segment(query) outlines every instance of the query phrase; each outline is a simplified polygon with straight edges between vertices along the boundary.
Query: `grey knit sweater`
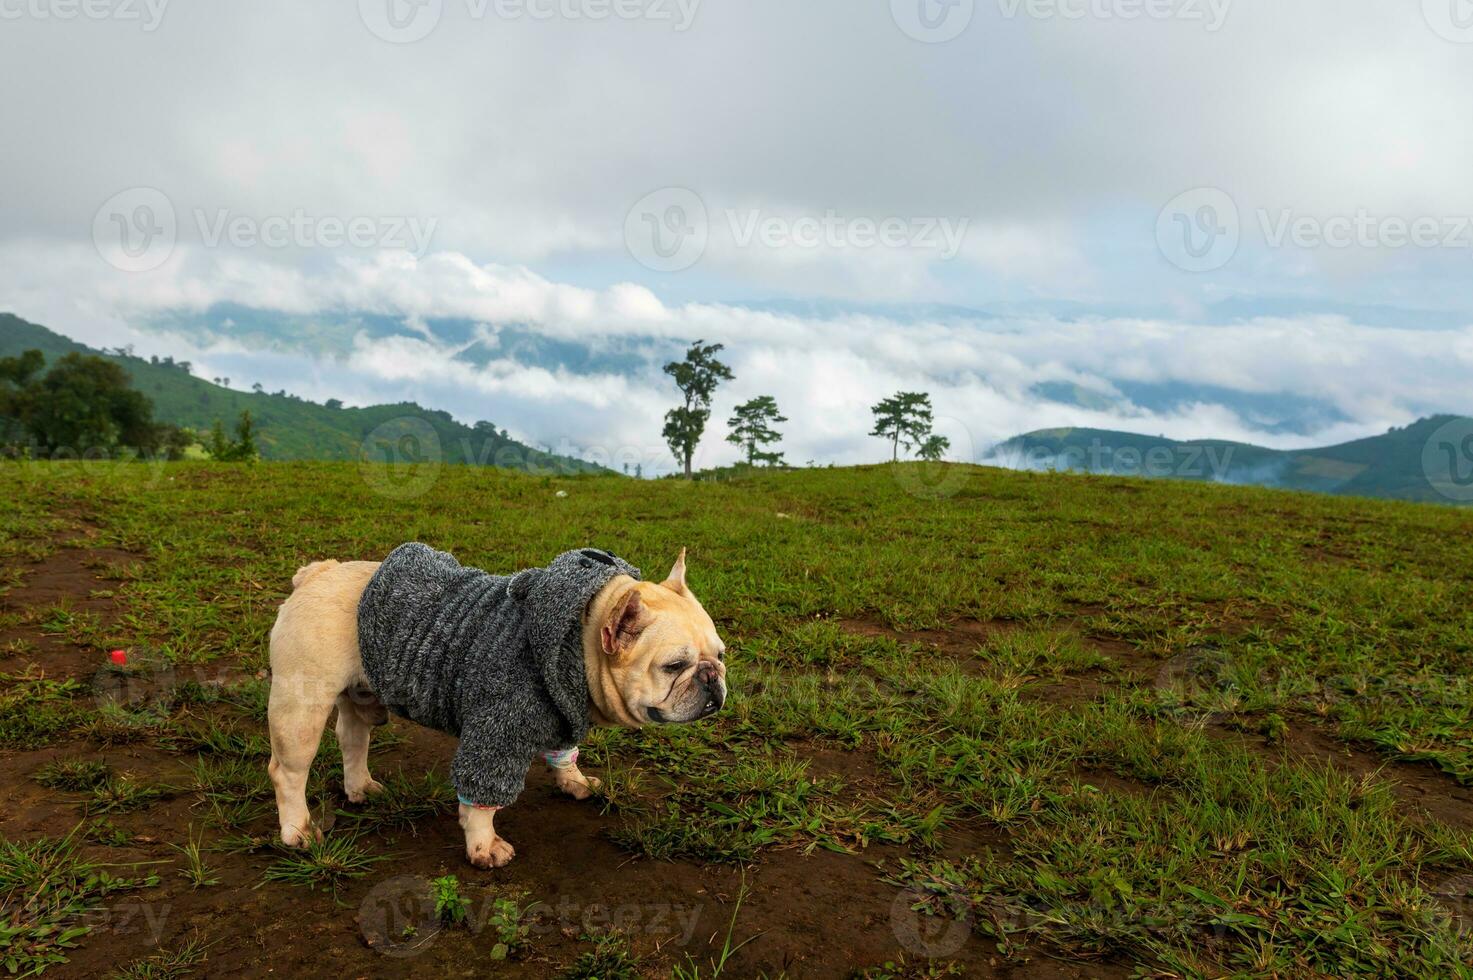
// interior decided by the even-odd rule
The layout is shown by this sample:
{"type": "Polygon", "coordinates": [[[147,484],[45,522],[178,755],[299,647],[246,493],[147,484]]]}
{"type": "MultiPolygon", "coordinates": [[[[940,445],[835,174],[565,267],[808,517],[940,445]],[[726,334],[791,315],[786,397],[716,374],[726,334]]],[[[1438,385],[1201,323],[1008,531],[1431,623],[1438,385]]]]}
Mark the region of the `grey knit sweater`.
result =
{"type": "Polygon", "coordinates": [[[394,713],[461,738],[452,766],[452,780],[463,803],[484,806],[508,806],[520,795],[528,767],[539,752],[571,748],[589,728],[588,693],[582,645],[582,617],[590,601],[609,580],[622,573],[638,579],[640,570],[605,552],[590,548],[561,554],[548,566],[505,576],[463,566],[451,556],[419,542],[398,546],[381,565],[363,593],[358,610],[359,642],[365,674],[379,699],[394,713]]]}

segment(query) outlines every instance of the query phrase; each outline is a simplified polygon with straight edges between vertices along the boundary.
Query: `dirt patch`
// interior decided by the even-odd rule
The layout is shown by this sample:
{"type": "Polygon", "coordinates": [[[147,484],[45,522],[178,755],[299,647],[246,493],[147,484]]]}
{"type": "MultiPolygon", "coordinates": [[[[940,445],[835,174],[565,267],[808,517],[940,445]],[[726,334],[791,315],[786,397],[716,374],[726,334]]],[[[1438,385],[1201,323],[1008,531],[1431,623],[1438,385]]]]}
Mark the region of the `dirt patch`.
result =
{"type": "Polygon", "coordinates": [[[1210,726],[1213,735],[1230,739],[1277,760],[1286,752],[1296,759],[1325,761],[1339,770],[1357,777],[1374,776],[1388,784],[1399,800],[1411,809],[1423,812],[1448,825],[1473,830],[1473,788],[1461,786],[1453,779],[1427,765],[1390,760],[1342,741],[1304,720],[1291,721],[1283,738],[1274,744],[1262,737],[1230,730],[1220,725],[1210,726]]]}
{"type": "Polygon", "coordinates": [[[912,630],[898,630],[872,618],[852,618],[838,621],[842,628],[859,636],[888,639],[903,643],[928,646],[939,651],[974,659],[988,640],[1011,629],[1016,629],[1018,624],[1005,621],[960,620],[942,629],[912,630]]]}
{"type": "MultiPolygon", "coordinates": [[[[872,618],[852,618],[838,621],[840,626],[857,635],[929,647],[936,652],[953,656],[957,665],[966,672],[983,673],[988,666],[982,652],[987,643],[1009,632],[1024,628],[1026,624],[1006,620],[982,621],[971,619],[958,620],[944,628],[921,630],[898,630],[872,618]]],[[[1057,625],[1074,633],[1086,647],[1107,658],[1124,675],[1145,678],[1154,677],[1161,667],[1160,659],[1140,651],[1128,642],[1089,634],[1086,623],[1070,620],[1057,625]]],[[[1072,703],[1093,698],[1104,691],[1107,678],[1096,667],[1039,686],[1032,692],[1034,696],[1055,703],[1072,703]]]]}
{"type": "Polygon", "coordinates": [[[59,606],[74,612],[98,616],[105,625],[113,620],[115,604],[111,594],[119,582],[108,575],[108,570],[138,562],[138,556],[114,548],[93,548],[86,544],[90,537],[85,531],[64,540],[61,546],[40,560],[18,565],[22,582],[0,596],[0,612],[19,614],[24,619],[20,626],[0,630],[0,672],[11,673],[21,670],[31,661],[39,662],[51,678],[88,678],[103,661],[104,651],[79,649],[61,638],[43,633],[31,620],[46,609],[59,606]],[[19,641],[25,649],[13,652],[6,647],[12,641],[19,641]]]}
{"type": "MultiPolygon", "coordinates": [[[[1429,766],[1391,760],[1336,739],[1307,720],[1292,721],[1284,738],[1276,742],[1217,724],[1206,726],[1209,734],[1236,742],[1278,762],[1286,754],[1297,759],[1322,760],[1354,776],[1376,776],[1386,781],[1401,802],[1453,827],[1473,829],[1473,787],[1465,787],[1429,766]]],[[[958,656],[963,667],[979,670],[986,664],[977,656],[984,641],[1020,624],[1005,622],[960,621],[945,629],[912,631],[894,630],[873,619],[849,619],[840,624],[857,634],[925,645],[937,651],[958,656]]],[[[1084,634],[1081,639],[1090,647],[1110,659],[1125,679],[1150,682],[1171,664],[1118,639],[1084,634]]],[[[1032,687],[1029,695],[1051,704],[1070,705],[1098,698],[1121,680],[1095,669],[1032,687]]],[[[1080,772],[1080,779],[1104,789],[1131,794],[1149,793],[1152,787],[1108,772],[1080,772]]],[[[1242,628],[1278,622],[1271,613],[1259,609],[1256,614],[1236,617],[1242,628]]],[[[1092,614],[1089,606],[1076,610],[1082,617],[1092,614]]],[[[1083,633],[1087,624],[1076,622],[1073,627],[1083,633]]]]}

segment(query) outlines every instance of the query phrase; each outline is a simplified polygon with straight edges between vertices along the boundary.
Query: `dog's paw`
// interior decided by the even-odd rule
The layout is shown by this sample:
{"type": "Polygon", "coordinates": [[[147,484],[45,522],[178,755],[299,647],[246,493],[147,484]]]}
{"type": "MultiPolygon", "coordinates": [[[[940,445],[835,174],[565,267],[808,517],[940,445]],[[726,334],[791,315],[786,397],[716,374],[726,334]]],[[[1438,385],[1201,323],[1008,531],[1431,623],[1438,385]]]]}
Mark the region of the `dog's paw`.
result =
{"type": "Polygon", "coordinates": [[[355,790],[344,787],[348,801],[356,804],[364,803],[369,797],[379,796],[384,790],[383,785],[376,780],[371,779],[355,790]]]}
{"type": "Polygon", "coordinates": [[[515,856],[515,851],[512,845],[503,838],[497,837],[484,844],[478,844],[467,848],[467,856],[470,863],[477,868],[490,869],[502,867],[509,863],[515,856]]]}
{"type": "Polygon", "coordinates": [[[285,846],[295,848],[306,848],[315,843],[320,843],[323,839],[323,833],[315,822],[308,820],[303,827],[292,827],[282,828],[281,839],[285,846]]]}
{"type": "Polygon", "coordinates": [[[596,777],[578,774],[560,774],[557,783],[558,789],[576,800],[588,800],[602,788],[602,781],[596,777]]]}

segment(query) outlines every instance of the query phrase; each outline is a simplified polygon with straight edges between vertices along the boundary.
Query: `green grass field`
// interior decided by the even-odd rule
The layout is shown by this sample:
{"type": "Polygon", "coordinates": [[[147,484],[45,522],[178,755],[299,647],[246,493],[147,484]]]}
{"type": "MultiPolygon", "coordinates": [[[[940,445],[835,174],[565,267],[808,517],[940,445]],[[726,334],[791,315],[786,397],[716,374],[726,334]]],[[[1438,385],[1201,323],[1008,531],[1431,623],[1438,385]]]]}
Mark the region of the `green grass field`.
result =
{"type": "MultiPolygon", "coordinates": [[[[1473,803],[1473,706],[1467,680],[1473,659],[1473,513],[1457,509],[1194,484],[913,465],[777,473],[718,483],[534,476],[450,465],[417,498],[385,492],[413,475],[364,475],[352,464],[11,464],[0,469],[5,584],[15,587],[81,528],[90,543],[136,556],[116,566],[112,621],[68,604],[12,616],[0,702],[0,748],[11,754],[74,741],[83,757],[119,738],[146,738],[194,769],[161,789],[78,763],[43,775],[97,818],[189,799],[191,819],[166,829],[182,878],[209,881],[215,853],[251,852],[273,825],[260,736],[267,633],[295,568],[317,557],[378,558],[404,540],[421,539],[495,571],[531,566],[577,545],[607,547],[659,577],[682,545],[690,549],[690,579],[729,644],[730,703],[712,725],[596,733],[584,747],[585,769],[605,778],[603,833],[629,857],[661,867],[750,864],[759,884],[769,862],[886,855],[867,875],[890,896],[909,888],[922,915],[966,923],[967,972],[1061,962],[1148,976],[1473,976],[1473,803]],[[169,666],[228,666],[225,688],[179,691],[165,704],[102,711],[61,673],[27,668],[26,628],[88,651],[150,649],[169,666]]],[[[333,829],[324,855],[257,854],[251,869],[273,887],[345,890],[393,868],[415,838],[382,847],[375,835],[452,821],[437,775],[408,771],[389,800],[333,829]]],[[[9,840],[0,852],[0,961],[24,945],[13,929],[73,924],[70,894],[40,912],[24,912],[27,840],[9,840]]],[[[866,976],[943,976],[952,953],[930,957],[896,933],[890,962],[842,962],[866,976]]],[[[337,791],[327,749],[312,799],[337,791]]],[[[649,972],[683,968],[633,944],[649,972]]],[[[580,957],[605,956],[608,937],[588,937],[580,957]]],[[[736,917],[736,935],[757,934],[762,920],[736,917]]]]}

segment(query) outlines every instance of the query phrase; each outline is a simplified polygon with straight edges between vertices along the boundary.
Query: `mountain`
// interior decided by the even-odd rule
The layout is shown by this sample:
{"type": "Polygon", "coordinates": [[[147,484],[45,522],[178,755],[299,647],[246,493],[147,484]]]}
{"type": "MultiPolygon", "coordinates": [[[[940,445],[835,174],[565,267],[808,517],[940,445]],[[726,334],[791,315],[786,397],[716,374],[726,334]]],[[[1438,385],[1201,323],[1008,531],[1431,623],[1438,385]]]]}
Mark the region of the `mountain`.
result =
{"type": "Polygon", "coordinates": [[[1450,503],[1473,503],[1473,419],[1442,414],[1375,436],[1329,447],[1298,450],[1276,450],[1244,443],[1215,440],[1180,441],[1134,433],[1088,428],[1042,429],[1011,438],[993,449],[985,461],[1017,469],[1062,470],[1118,475],[1174,478],[1257,485],[1325,493],[1450,503]]]}
{"type": "Polygon", "coordinates": [[[366,447],[373,458],[386,459],[385,452],[403,454],[398,458],[417,459],[432,453],[437,441],[442,462],[497,465],[515,469],[554,469],[559,473],[601,472],[601,468],[586,461],[545,453],[514,440],[488,425],[468,426],[454,420],[449,414],[408,402],[355,408],[310,402],[282,391],[274,393],[240,391],[191,375],[188,363],[137,357],[123,352],[93,349],[12,314],[0,314],[0,357],[15,355],[29,349],[40,349],[49,363],[71,352],[100,356],[120,364],[131,375],[133,386],[153,400],[155,419],[205,432],[219,419],[229,431],[243,410],[249,410],[258,426],[257,438],[263,458],[274,460],[314,459],[356,460],[366,447]]]}

